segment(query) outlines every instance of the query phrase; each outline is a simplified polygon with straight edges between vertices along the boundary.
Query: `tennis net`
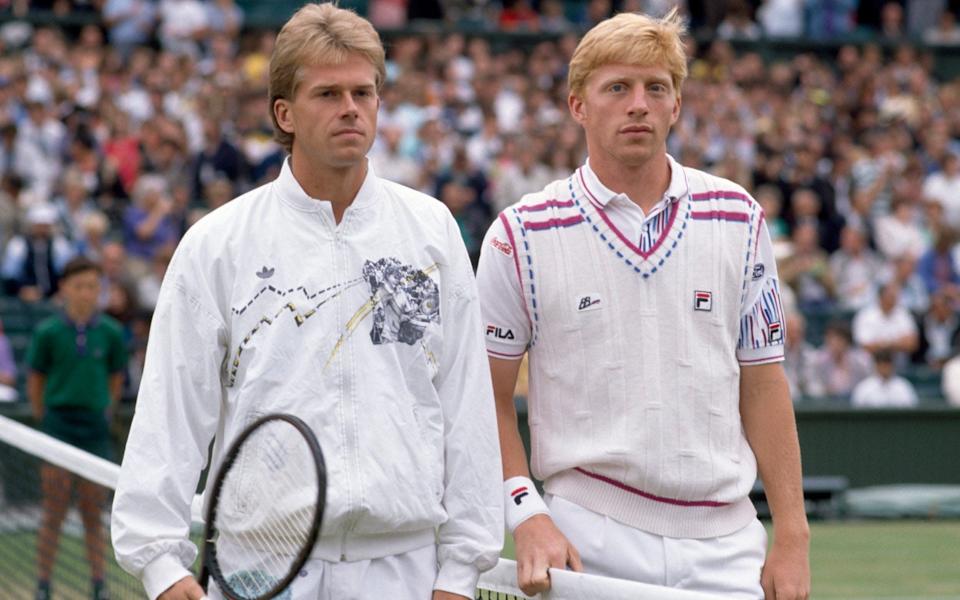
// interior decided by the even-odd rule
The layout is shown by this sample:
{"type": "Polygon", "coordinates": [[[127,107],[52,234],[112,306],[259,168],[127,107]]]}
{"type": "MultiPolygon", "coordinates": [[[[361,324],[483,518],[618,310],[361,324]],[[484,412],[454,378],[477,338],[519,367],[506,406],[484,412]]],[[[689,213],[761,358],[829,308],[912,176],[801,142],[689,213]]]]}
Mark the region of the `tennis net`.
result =
{"type": "MultiPolygon", "coordinates": [[[[102,580],[112,600],[140,599],[145,597],[141,583],[116,565],[109,539],[110,508],[120,466],[71,446],[6,417],[0,416],[0,598],[14,600],[34,600],[42,569],[50,569],[51,598],[58,600],[87,600],[93,596],[92,579],[102,580]],[[64,511],[59,528],[47,515],[64,511]]],[[[537,597],[546,600],[709,600],[711,596],[571,572],[552,570],[553,591],[537,597]]],[[[494,569],[481,577],[476,596],[479,600],[516,600],[529,598],[517,588],[515,562],[503,558],[494,569]]],[[[193,502],[194,540],[198,542],[202,528],[200,520],[200,497],[193,502]]]]}

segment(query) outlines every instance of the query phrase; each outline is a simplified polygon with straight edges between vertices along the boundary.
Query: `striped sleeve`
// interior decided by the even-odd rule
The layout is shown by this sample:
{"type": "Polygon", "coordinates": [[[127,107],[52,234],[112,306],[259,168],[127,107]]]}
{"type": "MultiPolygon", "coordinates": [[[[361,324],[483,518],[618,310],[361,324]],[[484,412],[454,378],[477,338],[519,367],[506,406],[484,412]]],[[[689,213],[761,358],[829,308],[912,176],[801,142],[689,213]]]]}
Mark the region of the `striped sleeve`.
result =
{"type": "Polygon", "coordinates": [[[740,329],[737,350],[737,357],[740,365],[755,365],[782,361],[784,357],[785,323],[780,295],[780,288],[772,244],[766,223],[761,213],[751,261],[746,272],[746,292],[741,306],[740,329]]]}
{"type": "Polygon", "coordinates": [[[516,244],[505,218],[502,214],[490,227],[484,240],[477,272],[477,282],[483,318],[483,325],[488,356],[494,358],[519,360],[527,350],[532,333],[521,281],[516,244]]]}

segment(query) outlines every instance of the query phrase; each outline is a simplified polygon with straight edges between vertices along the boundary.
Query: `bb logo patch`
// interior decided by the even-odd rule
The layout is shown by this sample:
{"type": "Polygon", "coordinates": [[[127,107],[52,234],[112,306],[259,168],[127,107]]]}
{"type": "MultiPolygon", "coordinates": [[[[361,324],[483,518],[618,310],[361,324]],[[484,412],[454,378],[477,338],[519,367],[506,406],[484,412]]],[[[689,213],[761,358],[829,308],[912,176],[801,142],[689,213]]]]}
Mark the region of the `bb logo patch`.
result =
{"type": "Polygon", "coordinates": [[[490,245],[499,251],[503,254],[509,257],[513,255],[513,249],[511,245],[494,237],[490,240],[490,245]]]}
{"type": "Polygon", "coordinates": [[[580,296],[576,301],[576,312],[583,312],[600,309],[602,306],[602,302],[599,294],[595,293],[580,296]]]}
{"type": "Polygon", "coordinates": [[[695,290],[694,295],[694,310],[708,312],[712,310],[712,293],[708,291],[695,290]]]}
{"type": "Polygon", "coordinates": [[[496,337],[494,338],[505,340],[514,340],[515,337],[511,329],[498,327],[494,325],[488,325],[486,329],[486,335],[496,337]]]}
{"type": "Polygon", "coordinates": [[[764,275],[765,271],[765,267],[763,263],[759,263],[754,266],[752,274],[752,279],[755,281],[761,279],[764,275]]]}
{"type": "Polygon", "coordinates": [[[768,337],[770,342],[773,343],[783,342],[783,334],[782,327],[780,322],[774,322],[769,324],[768,331],[768,337]]]}

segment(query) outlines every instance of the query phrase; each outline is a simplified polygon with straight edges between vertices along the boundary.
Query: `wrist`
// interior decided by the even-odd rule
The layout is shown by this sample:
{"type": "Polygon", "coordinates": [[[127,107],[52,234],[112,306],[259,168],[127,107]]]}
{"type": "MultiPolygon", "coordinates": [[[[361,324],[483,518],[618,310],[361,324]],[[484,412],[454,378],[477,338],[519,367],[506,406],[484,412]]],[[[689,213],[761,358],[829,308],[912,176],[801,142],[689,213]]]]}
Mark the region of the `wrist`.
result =
{"type": "Polygon", "coordinates": [[[549,510],[530,478],[524,477],[513,477],[503,482],[503,486],[505,499],[504,503],[505,509],[505,521],[508,528],[511,533],[521,524],[533,516],[541,514],[549,515],[549,510]]]}

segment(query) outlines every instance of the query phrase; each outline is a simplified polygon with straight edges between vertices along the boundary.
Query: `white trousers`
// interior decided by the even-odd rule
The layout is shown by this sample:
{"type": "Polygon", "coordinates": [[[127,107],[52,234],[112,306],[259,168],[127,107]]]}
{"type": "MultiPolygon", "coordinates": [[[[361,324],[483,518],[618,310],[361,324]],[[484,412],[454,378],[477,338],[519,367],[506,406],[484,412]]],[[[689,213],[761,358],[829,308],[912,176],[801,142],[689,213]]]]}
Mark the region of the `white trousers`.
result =
{"type": "MultiPolygon", "coordinates": [[[[285,591],[278,596],[276,600],[381,600],[391,598],[410,600],[430,600],[438,571],[435,545],[432,544],[406,553],[374,559],[349,562],[331,562],[313,558],[307,562],[299,575],[285,591]]],[[[222,600],[223,596],[211,579],[209,598],[213,600],[222,600]]]]}
{"type": "Polygon", "coordinates": [[[588,573],[658,585],[710,593],[745,600],[763,600],[764,594],[759,581],[766,553],[767,535],[763,525],[756,519],[741,530],[725,536],[702,539],[669,538],[644,532],[555,496],[546,494],[545,498],[555,523],[581,555],[584,570],[588,573]]]}

